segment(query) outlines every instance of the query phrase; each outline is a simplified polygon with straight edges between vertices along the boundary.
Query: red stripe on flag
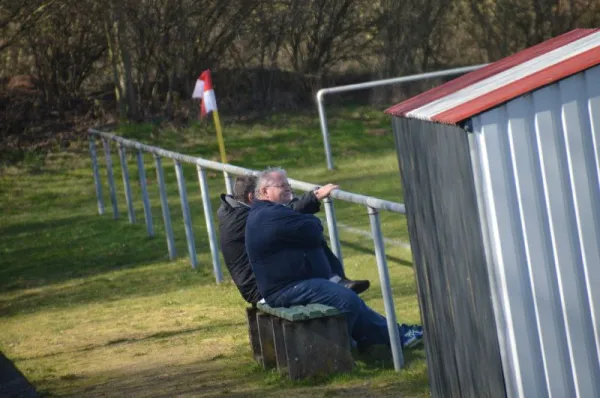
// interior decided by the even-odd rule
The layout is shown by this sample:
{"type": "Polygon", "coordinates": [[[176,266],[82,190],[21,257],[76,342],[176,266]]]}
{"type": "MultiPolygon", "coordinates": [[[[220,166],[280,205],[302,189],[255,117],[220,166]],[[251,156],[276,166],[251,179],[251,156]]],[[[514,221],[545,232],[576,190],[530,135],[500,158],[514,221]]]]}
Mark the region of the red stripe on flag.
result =
{"type": "Polygon", "coordinates": [[[204,83],[204,90],[205,92],[213,89],[211,74],[211,71],[208,69],[201,73],[200,78],[204,83]]]}

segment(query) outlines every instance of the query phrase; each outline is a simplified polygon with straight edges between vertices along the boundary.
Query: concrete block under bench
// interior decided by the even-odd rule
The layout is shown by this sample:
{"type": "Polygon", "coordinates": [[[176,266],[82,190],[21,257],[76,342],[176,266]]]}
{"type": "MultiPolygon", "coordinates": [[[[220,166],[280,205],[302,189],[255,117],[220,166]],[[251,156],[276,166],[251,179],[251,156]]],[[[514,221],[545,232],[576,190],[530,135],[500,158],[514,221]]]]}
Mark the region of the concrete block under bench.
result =
{"type": "Polygon", "coordinates": [[[344,316],[335,308],[319,304],[312,304],[305,306],[297,306],[286,308],[275,308],[259,303],[256,308],[247,308],[250,341],[254,358],[266,368],[276,367],[281,374],[286,375],[292,380],[327,375],[331,373],[352,371],[353,361],[350,350],[350,341],[344,316]]]}

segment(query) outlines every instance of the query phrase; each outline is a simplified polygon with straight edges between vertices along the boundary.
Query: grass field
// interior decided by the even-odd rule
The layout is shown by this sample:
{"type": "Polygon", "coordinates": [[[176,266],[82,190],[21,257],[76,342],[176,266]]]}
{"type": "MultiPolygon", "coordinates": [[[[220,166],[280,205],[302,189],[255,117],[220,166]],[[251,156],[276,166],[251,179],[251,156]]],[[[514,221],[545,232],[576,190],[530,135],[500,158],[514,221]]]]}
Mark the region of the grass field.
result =
{"type": "MultiPolygon", "coordinates": [[[[148,239],[144,223],[135,156],[128,154],[137,221],[133,226],[128,221],[116,149],[113,153],[121,219],[112,220],[103,159],[100,159],[106,214],[99,217],[86,140],[65,149],[58,149],[46,155],[29,153],[22,162],[0,168],[0,350],[9,356],[38,390],[48,396],[238,396],[285,397],[294,396],[388,396],[419,397],[428,395],[427,371],[422,348],[405,353],[408,366],[399,373],[359,360],[354,373],[296,383],[281,379],[275,372],[264,372],[251,360],[244,315],[245,305],[223,267],[226,282],[215,285],[197,177],[194,166],[184,166],[197,246],[199,270],[190,268],[173,164],[164,159],[172,220],[179,257],[174,261],[168,261],[153,160],[147,155],[145,162],[156,236],[148,239]]],[[[346,190],[402,203],[402,193],[389,118],[381,112],[362,108],[330,111],[331,142],[337,169],[327,172],[316,112],[280,115],[261,121],[225,121],[226,148],[233,164],[255,169],[271,166],[285,167],[293,178],[318,184],[334,182],[346,190]]],[[[184,153],[219,160],[212,124],[205,122],[178,129],[148,124],[120,126],[121,135],[184,153]]],[[[372,241],[365,236],[340,229],[345,268],[350,278],[370,278],[373,287],[362,296],[371,307],[384,312],[372,241]]],[[[420,323],[410,252],[400,244],[389,244],[386,248],[398,320],[409,323],[420,323]]],[[[345,225],[366,231],[370,230],[365,207],[336,201],[337,219],[345,225]]],[[[408,243],[405,218],[401,215],[381,212],[384,237],[408,243]]],[[[213,214],[218,206],[218,195],[224,190],[222,174],[208,172],[213,214]]]]}

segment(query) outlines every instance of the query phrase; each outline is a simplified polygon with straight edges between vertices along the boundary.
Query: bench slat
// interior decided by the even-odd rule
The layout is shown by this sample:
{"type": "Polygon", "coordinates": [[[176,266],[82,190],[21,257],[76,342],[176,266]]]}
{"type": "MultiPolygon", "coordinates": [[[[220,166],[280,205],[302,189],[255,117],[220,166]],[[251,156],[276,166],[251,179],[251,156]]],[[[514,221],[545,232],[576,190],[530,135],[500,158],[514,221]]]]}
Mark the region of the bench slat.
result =
{"type": "Polygon", "coordinates": [[[291,307],[289,308],[277,308],[277,313],[276,315],[280,317],[291,321],[295,321],[308,319],[308,316],[300,309],[296,307],[291,307]]]}
{"type": "Polygon", "coordinates": [[[320,311],[324,316],[334,316],[340,314],[340,311],[336,308],[328,306],[321,304],[310,304],[305,307],[308,307],[314,310],[320,311]]]}
{"type": "Polygon", "coordinates": [[[293,306],[288,308],[282,307],[272,307],[264,303],[258,303],[257,308],[263,312],[290,321],[297,321],[338,315],[340,313],[336,308],[320,304],[310,304],[306,306],[293,306]]]}
{"type": "Polygon", "coordinates": [[[300,311],[306,315],[308,319],[312,319],[326,317],[327,315],[321,310],[317,308],[314,308],[309,305],[305,306],[300,306],[294,307],[299,311],[300,311]]]}
{"type": "Polygon", "coordinates": [[[296,321],[308,319],[307,315],[302,311],[297,309],[297,307],[283,308],[285,307],[271,307],[266,304],[258,303],[257,308],[263,312],[281,318],[291,321],[296,321]]]}

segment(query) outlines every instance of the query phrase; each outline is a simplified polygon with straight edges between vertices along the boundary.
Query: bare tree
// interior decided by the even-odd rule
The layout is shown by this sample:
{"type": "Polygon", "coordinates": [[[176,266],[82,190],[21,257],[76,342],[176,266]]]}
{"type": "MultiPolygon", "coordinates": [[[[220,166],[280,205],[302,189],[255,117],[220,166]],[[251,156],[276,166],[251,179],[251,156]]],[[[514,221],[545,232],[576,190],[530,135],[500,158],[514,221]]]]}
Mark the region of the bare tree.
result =
{"type": "Polygon", "coordinates": [[[133,81],[133,75],[131,55],[131,49],[132,45],[128,31],[128,27],[130,23],[125,12],[127,5],[124,0],[110,0],[106,5],[102,12],[104,24],[104,31],[109,52],[108,52],[113,72],[113,79],[115,87],[115,94],[117,101],[120,119],[131,118],[137,121],[140,117],[133,81]]]}
{"type": "Polygon", "coordinates": [[[164,110],[169,116],[173,113],[175,102],[179,96],[189,97],[197,73],[206,68],[217,69],[227,63],[227,53],[251,16],[258,2],[247,0],[132,0],[127,7],[127,15],[129,30],[129,39],[133,49],[133,68],[134,78],[138,83],[138,90],[146,95],[150,94],[154,103],[158,102],[160,93],[164,94],[164,110]]]}
{"type": "Polygon", "coordinates": [[[285,49],[289,55],[292,68],[297,72],[314,75],[318,77],[324,76],[334,67],[345,61],[356,60],[366,56],[369,51],[370,45],[374,40],[376,31],[372,2],[361,0],[331,0],[327,1],[311,0],[290,0],[287,5],[290,15],[286,30],[286,36],[285,49]]]}
{"type": "Polygon", "coordinates": [[[81,87],[85,80],[92,74],[96,72],[95,63],[103,57],[106,48],[101,29],[89,13],[80,12],[79,7],[93,6],[86,1],[76,3],[67,1],[60,5],[26,32],[24,38],[33,56],[37,78],[44,93],[45,100],[49,104],[58,106],[59,113],[63,111],[70,101],[81,96],[81,87]]]}
{"type": "MultiPolygon", "coordinates": [[[[378,50],[377,55],[379,60],[378,67],[379,76],[385,78],[417,73],[445,65],[445,61],[442,55],[448,40],[447,32],[451,25],[448,20],[448,16],[453,5],[453,0],[407,0],[400,2],[392,0],[380,0],[378,10],[379,14],[378,21],[379,33],[378,50]]],[[[379,101],[389,102],[394,95],[395,88],[388,88],[375,91],[379,101]]]]}
{"type": "Polygon", "coordinates": [[[0,52],[12,45],[37,24],[46,17],[50,16],[56,9],[57,0],[25,0],[23,1],[17,1],[5,2],[0,9],[0,52]]]}
{"type": "Polygon", "coordinates": [[[465,25],[465,29],[475,42],[483,51],[487,61],[493,61],[578,27],[596,27],[600,21],[600,3],[596,0],[490,0],[483,1],[476,0],[469,0],[462,3],[462,10],[466,20],[472,21],[465,25]]]}

